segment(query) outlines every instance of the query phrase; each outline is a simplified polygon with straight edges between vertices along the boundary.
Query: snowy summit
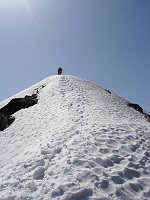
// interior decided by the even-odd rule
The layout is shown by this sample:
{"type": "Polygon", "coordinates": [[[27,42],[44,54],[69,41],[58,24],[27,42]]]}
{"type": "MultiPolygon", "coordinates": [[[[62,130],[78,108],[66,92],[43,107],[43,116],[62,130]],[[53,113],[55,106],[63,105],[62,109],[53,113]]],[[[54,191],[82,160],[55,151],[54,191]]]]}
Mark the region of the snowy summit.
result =
{"type": "Polygon", "coordinates": [[[131,107],[128,101],[107,90],[88,81],[75,77],[62,75],[49,77],[29,88],[0,103],[1,118],[7,122],[3,124],[0,133],[0,200],[86,200],[150,200],[150,124],[147,117],[140,109],[131,107]],[[29,104],[28,97],[32,100],[29,104]]]}

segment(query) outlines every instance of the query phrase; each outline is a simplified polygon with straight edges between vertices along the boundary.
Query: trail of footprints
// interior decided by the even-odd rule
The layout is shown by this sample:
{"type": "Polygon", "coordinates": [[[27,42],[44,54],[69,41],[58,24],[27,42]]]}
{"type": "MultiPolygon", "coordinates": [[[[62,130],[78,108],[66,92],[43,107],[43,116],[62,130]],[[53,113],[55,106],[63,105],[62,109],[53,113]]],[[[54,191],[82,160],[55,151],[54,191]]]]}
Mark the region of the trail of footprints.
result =
{"type": "MultiPolygon", "coordinates": [[[[136,199],[136,193],[140,194],[141,199],[148,200],[150,196],[150,150],[148,141],[149,137],[149,133],[145,131],[145,135],[140,138],[140,130],[139,134],[132,132],[129,127],[127,132],[127,127],[119,130],[117,128],[113,128],[106,126],[108,127],[103,127],[85,135],[76,130],[70,137],[65,137],[61,139],[67,142],[64,142],[57,140],[56,144],[54,140],[41,149],[41,153],[36,160],[31,160],[23,165],[24,170],[20,178],[21,182],[27,181],[26,187],[33,193],[37,191],[36,185],[41,183],[38,181],[50,180],[51,192],[49,188],[43,189],[43,193],[50,193],[52,198],[63,197],[63,195],[69,193],[69,189],[73,188],[82,187],[82,182],[85,187],[89,188],[88,183],[93,184],[93,188],[86,189],[91,192],[85,192],[85,188],[75,195],[79,198],[83,196],[86,198],[91,195],[105,193],[109,197],[105,199],[126,198],[136,199]],[[55,186],[55,180],[59,179],[59,176],[68,180],[68,186],[62,184],[55,186]],[[28,179],[33,181],[24,180],[24,171],[28,174],[28,179]],[[61,163],[65,163],[66,163],[61,169],[61,163]],[[136,154],[140,150],[142,154],[136,154]],[[129,134],[129,129],[133,134],[129,134]],[[56,164],[56,163],[58,163],[58,170],[56,164]],[[76,148],[80,148],[80,151],[76,148]]],[[[18,184],[15,189],[23,187],[18,182],[18,184]]],[[[6,178],[11,180],[11,175],[6,178]]],[[[15,169],[14,171],[14,177],[15,175],[15,169]]],[[[65,198],[69,200],[69,197],[65,198]]]]}
{"type": "MultiPolygon", "coordinates": [[[[74,166],[81,167],[81,166],[88,170],[89,176],[86,173],[86,176],[81,176],[83,181],[83,177],[86,177],[86,179],[93,180],[95,189],[110,191],[111,196],[112,189],[116,184],[116,196],[127,196],[134,197],[137,192],[141,193],[141,197],[145,198],[146,197],[150,198],[150,192],[148,188],[150,187],[150,157],[149,138],[149,134],[148,132],[141,136],[140,129],[136,131],[140,133],[139,134],[135,133],[132,129],[126,127],[121,129],[117,128],[113,130],[107,127],[100,130],[92,134],[92,137],[89,136],[89,142],[84,142],[84,139],[80,138],[80,153],[78,153],[77,157],[72,163],[74,166]],[[142,193],[144,187],[147,187],[147,193],[142,193]],[[147,184],[141,182],[146,179],[147,179],[147,184]],[[83,154],[82,149],[84,152],[85,158],[82,157],[83,154]],[[139,155],[139,151],[141,152],[139,155]]],[[[86,172],[83,170],[83,174],[86,172]]]]}
{"type": "MultiPolygon", "coordinates": [[[[46,188],[41,192],[46,193],[50,193],[52,198],[61,199],[60,197],[67,193],[69,189],[76,187],[82,187],[82,182],[85,187],[89,188],[88,182],[93,184],[93,188],[80,190],[80,192],[73,196],[62,198],[63,200],[80,199],[84,198],[85,199],[95,194],[99,194],[103,193],[107,194],[106,200],[115,199],[129,199],[129,198],[137,200],[136,193],[140,193],[140,198],[146,200],[150,199],[150,136],[149,132],[144,127],[140,127],[135,130],[134,124],[131,126],[127,124],[114,126],[110,125],[104,125],[100,126],[94,123],[93,128],[94,130],[91,132],[87,130],[87,133],[83,133],[82,129],[76,130],[71,134],[69,133],[62,137],[60,142],[56,137],[57,144],[55,141],[50,141],[45,147],[41,149],[40,155],[35,159],[23,164],[22,174],[20,176],[21,182],[26,181],[28,182],[26,187],[33,193],[37,190],[35,183],[40,184],[39,181],[50,180],[51,192],[49,188],[46,188]],[[68,180],[68,186],[60,183],[60,186],[55,186],[55,180],[59,178],[59,176],[68,180]],[[33,181],[24,180],[24,172],[28,174],[28,178],[33,181]],[[57,170],[56,162],[59,165],[57,170]],[[145,187],[147,192],[143,192],[144,189],[145,187]],[[61,163],[63,163],[63,167],[61,169],[61,163]]],[[[84,99],[84,93],[82,97],[78,95],[75,106],[72,101],[69,108],[70,110],[74,105],[78,117],[73,120],[81,124],[87,123],[82,118],[85,110],[84,99]]],[[[63,84],[69,84],[68,80],[63,80],[63,84]]],[[[24,186],[18,184],[16,190],[24,186]]],[[[62,97],[66,96],[61,90],[62,97]]],[[[11,179],[11,174],[7,179],[11,179]]],[[[7,187],[8,185],[3,185],[3,187],[7,187]]],[[[15,169],[13,173],[15,174],[15,169]]]]}

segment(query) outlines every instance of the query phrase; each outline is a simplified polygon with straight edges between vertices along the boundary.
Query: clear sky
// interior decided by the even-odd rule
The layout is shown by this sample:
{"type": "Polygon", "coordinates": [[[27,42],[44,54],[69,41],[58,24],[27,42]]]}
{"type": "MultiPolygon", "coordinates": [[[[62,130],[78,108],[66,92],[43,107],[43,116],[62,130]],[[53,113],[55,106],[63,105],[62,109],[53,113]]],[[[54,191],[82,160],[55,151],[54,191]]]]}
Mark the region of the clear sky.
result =
{"type": "Polygon", "coordinates": [[[20,91],[49,76],[57,73],[57,69],[60,65],[64,70],[64,74],[74,75],[91,81],[101,86],[114,92],[128,100],[139,104],[148,112],[150,112],[150,18],[150,0],[0,0],[0,101],[20,91]]]}

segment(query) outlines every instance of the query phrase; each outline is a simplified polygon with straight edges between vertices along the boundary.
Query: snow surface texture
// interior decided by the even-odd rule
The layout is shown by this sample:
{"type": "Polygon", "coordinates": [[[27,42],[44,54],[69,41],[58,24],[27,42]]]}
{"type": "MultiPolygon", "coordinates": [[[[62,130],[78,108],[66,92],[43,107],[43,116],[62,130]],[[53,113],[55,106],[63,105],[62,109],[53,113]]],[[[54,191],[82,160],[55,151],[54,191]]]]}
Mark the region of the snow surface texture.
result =
{"type": "Polygon", "coordinates": [[[127,106],[127,102],[122,98],[90,82],[71,76],[51,76],[18,94],[0,103],[0,107],[4,106],[13,98],[17,98],[38,93],[38,103],[30,108],[20,110],[14,114],[15,120],[12,125],[0,133],[0,200],[52,200],[112,200],[146,200],[150,199],[150,123],[146,121],[142,114],[127,106]]]}

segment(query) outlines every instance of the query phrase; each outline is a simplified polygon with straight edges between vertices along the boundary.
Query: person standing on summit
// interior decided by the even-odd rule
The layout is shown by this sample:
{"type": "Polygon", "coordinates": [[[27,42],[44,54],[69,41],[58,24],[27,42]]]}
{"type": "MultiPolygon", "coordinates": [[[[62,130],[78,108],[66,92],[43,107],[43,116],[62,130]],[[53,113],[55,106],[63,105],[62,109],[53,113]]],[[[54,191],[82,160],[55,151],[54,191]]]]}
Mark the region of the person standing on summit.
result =
{"type": "Polygon", "coordinates": [[[61,67],[59,68],[58,69],[58,75],[62,75],[62,71],[63,71],[61,67]]]}

